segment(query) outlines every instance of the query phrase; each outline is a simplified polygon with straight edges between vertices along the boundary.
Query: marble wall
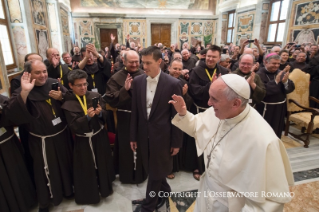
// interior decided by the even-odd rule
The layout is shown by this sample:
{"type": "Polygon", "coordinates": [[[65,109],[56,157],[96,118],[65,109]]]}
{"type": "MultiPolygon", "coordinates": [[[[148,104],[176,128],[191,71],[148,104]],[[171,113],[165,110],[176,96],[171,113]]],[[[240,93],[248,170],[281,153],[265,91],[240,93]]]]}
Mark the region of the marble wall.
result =
{"type": "Polygon", "coordinates": [[[125,37],[128,35],[130,35],[130,42],[135,42],[136,44],[140,43],[142,45],[140,46],[146,47],[147,45],[147,33],[146,20],[144,19],[124,19],[123,22],[123,37],[125,37]]]}
{"type": "Polygon", "coordinates": [[[309,43],[315,43],[319,44],[319,1],[299,0],[301,1],[295,1],[292,3],[291,12],[292,12],[290,17],[289,26],[287,37],[287,42],[298,42],[299,44],[311,42],[309,43]]]}

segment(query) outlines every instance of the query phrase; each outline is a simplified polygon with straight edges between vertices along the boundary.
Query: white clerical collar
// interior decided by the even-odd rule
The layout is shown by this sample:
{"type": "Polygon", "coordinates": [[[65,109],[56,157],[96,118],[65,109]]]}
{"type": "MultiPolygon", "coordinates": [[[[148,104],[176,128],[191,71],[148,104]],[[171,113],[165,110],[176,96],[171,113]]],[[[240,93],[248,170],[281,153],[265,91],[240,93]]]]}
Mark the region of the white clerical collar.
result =
{"type": "Polygon", "coordinates": [[[250,106],[251,105],[247,104],[245,109],[238,115],[234,117],[229,119],[225,119],[225,122],[228,124],[235,124],[242,120],[248,113],[250,110],[250,106]]]}
{"type": "Polygon", "coordinates": [[[147,77],[147,81],[152,82],[158,82],[159,81],[159,77],[161,73],[161,69],[160,72],[157,74],[159,75],[157,75],[153,78],[149,76],[147,77]]]}

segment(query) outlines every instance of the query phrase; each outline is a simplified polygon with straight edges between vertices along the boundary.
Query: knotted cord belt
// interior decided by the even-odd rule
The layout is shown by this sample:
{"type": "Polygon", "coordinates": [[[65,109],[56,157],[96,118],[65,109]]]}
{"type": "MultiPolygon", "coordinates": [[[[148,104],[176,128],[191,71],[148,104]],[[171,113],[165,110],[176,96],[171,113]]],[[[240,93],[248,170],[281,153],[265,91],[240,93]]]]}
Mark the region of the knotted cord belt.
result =
{"type": "Polygon", "coordinates": [[[193,102],[193,103],[196,107],[197,111],[197,115],[199,113],[199,109],[204,110],[204,111],[208,109],[208,108],[201,107],[197,105],[197,104],[193,102]]]}
{"type": "Polygon", "coordinates": [[[269,103],[262,101],[261,101],[265,106],[264,107],[263,116],[264,118],[267,109],[267,105],[277,105],[282,104],[286,102],[286,98],[285,100],[281,102],[269,103]]]}
{"type": "Polygon", "coordinates": [[[11,139],[14,135],[14,132],[11,136],[6,139],[5,139],[1,141],[0,140],[0,144],[2,144],[11,139]]]}
{"type": "Polygon", "coordinates": [[[44,136],[35,134],[31,132],[28,132],[33,136],[41,138],[42,144],[42,152],[44,163],[44,168],[47,180],[48,180],[48,182],[47,186],[49,187],[49,191],[50,191],[51,198],[53,198],[52,189],[51,190],[51,185],[49,177],[49,169],[47,161],[46,150],[45,139],[51,137],[53,137],[63,132],[67,127],[66,125],[62,130],[52,135],[50,135],[44,136]]]}
{"type": "Polygon", "coordinates": [[[101,125],[101,128],[97,131],[94,133],[93,131],[89,133],[85,133],[85,135],[82,135],[76,134],[76,136],[81,137],[85,137],[89,138],[89,144],[91,149],[93,160],[95,165],[95,169],[97,169],[96,160],[95,161],[95,156],[92,144],[92,137],[99,133],[104,127],[105,126],[101,125]]]}

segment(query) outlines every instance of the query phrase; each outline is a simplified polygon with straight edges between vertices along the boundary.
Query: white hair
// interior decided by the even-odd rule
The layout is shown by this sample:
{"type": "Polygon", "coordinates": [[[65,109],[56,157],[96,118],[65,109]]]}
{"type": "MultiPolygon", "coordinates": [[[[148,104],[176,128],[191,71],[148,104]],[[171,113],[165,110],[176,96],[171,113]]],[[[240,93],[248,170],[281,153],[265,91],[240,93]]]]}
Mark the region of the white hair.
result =
{"type": "Polygon", "coordinates": [[[226,54],[221,54],[221,57],[220,62],[227,61],[225,60],[230,59],[230,56],[226,54]]]}

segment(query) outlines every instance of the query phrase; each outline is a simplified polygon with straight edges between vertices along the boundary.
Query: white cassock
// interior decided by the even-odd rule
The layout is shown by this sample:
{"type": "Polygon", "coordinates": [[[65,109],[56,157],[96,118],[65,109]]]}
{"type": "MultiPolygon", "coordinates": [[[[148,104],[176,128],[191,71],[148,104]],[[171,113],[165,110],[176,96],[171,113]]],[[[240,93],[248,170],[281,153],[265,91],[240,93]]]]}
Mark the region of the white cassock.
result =
{"type": "Polygon", "coordinates": [[[183,118],[177,114],[172,121],[173,124],[191,136],[195,138],[198,156],[204,153],[205,166],[207,167],[208,160],[207,157],[210,153],[214,144],[218,144],[211,154],[211,159],[209,167],[201,177],[199,191],[201,196],[197,196],[195,208],[195,212],[220,212],[229,211],[234,212],[238,211],[251,212],[263,211],[268,212],[272,212],[283,211],[284,204],[291,200],[289,190],[289,186],[294,184],[293,176],[288,156],[282,142],[276,135],[273,130],[263,118],[259,114],[256,110],[248,105],[242,113],[235,117],[230,119],[221,120],[216,117],[213,106],[204,112],[194,115],[188,112],[183,118]],[[231,194],[239,194],[235,192],[245,192],[243,197],[229,197],[221,195],[221,192],[234,192],[231,194]],[[217,196],[216,192],[220,192],[217,196]],[[223,137],[219,144],[218,142],[223,137]]]}

